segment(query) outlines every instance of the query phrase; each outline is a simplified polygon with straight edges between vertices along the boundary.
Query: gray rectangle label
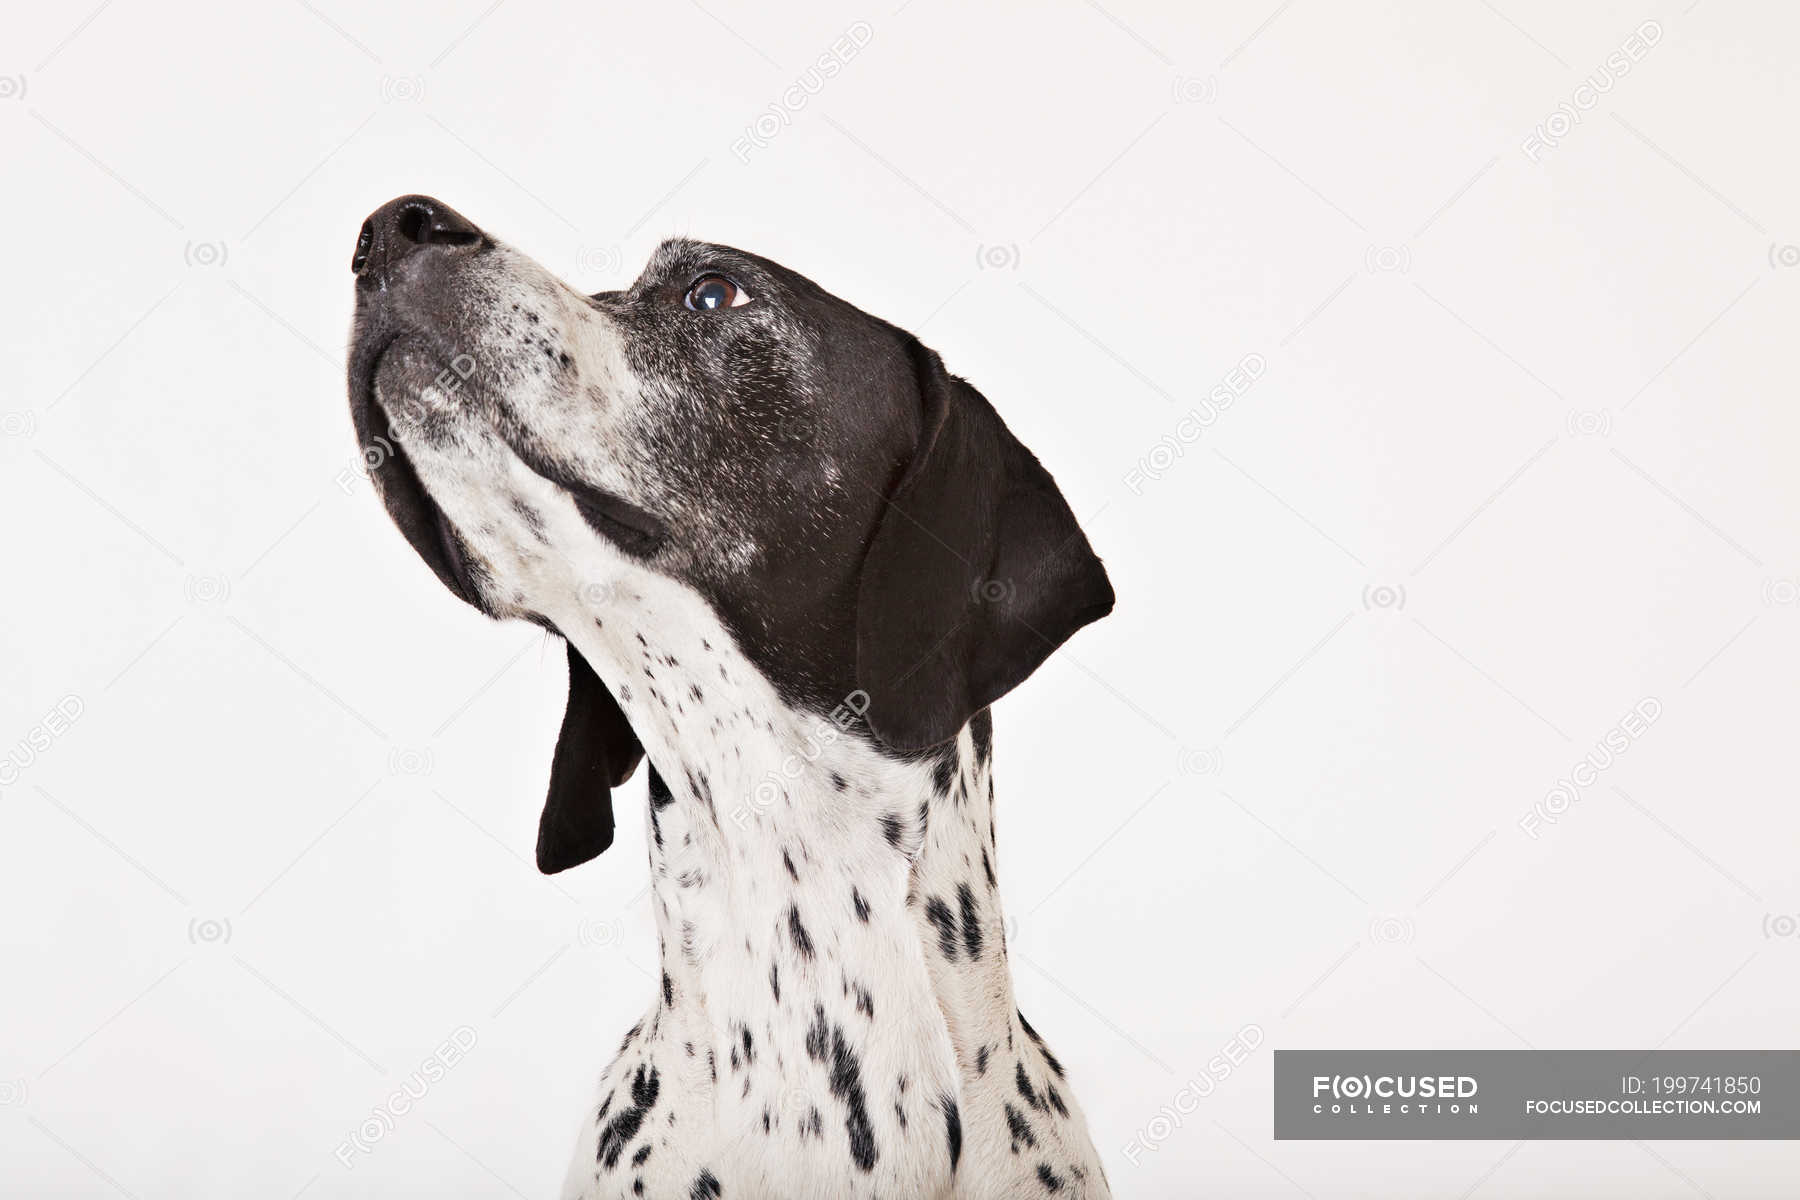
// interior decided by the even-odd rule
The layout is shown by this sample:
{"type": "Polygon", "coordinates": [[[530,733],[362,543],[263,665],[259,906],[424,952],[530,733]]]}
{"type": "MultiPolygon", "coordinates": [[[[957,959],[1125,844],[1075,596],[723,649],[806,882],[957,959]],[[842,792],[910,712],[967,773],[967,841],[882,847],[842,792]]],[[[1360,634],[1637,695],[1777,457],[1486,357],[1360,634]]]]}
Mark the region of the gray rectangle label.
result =
{"type": "Polygon", "coordinates": [[[1800,1139],[1800,1051],[1500,1050],[1274,1051],[1274,1135],[1275,1139],[1418,1140],[1800,1139]]]}

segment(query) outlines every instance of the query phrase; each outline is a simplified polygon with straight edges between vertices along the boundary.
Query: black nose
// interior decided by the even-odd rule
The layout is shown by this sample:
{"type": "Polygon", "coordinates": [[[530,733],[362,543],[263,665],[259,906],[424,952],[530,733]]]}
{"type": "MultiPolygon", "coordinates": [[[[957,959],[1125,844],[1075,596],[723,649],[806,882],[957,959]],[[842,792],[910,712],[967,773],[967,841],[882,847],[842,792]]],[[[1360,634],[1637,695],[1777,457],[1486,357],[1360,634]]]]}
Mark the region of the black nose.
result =
{"type": "Polygon", "coordinates": [[[354,275],[381,274],[408,256],[428,246],[458,248],[472,247],[481,243],[482,235],[478,227],[441,201],[428,196],[410,195],[390,201],[370,215],[360,230],[351,266],[354,275]]]}

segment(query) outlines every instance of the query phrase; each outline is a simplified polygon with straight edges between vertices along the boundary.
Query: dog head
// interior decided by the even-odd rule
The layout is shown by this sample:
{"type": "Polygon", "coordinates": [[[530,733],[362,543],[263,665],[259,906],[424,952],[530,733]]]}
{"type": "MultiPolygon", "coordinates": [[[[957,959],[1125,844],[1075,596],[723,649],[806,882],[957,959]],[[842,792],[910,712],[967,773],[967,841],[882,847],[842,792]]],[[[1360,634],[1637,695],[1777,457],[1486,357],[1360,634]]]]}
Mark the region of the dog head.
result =
{"type": "MultiPolygon", "coordinates": [[[[854,694],[869,737],[888,752],[912,755],[952,738],[969,718],[1018,684],[1075,630],[1110,611],[1114,597],[1105,573],[1048,472],[1012,435],[986,400],[908,333],[860,311],[788,269],[743,251],[681,239],[664,242],[629,289],[583,296],[437,200],[411,195],[382,206],[363,225],[353,260],[357,302],[348,372],[352,414],[378,493],[407,540],[453,593],[490,616],[525,618],[557,632],[622,616],[653,581],[696,595],[787,705],[823,714],[854,694]]],[[[570,638],[570,692],[539,836],[539,866],[550,872],[588,860],[612,841],[610,790],[631,774],[644,750],[618,704],[570,638]]]]}

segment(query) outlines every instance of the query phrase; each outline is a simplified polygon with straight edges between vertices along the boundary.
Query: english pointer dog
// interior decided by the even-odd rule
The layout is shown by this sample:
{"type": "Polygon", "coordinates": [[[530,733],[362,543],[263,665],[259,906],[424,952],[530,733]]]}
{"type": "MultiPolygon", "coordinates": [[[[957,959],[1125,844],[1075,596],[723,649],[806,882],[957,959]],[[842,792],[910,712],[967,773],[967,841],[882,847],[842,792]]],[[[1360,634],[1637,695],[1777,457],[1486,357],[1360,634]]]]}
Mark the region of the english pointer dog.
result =
{"type": "Polygon", "coordinates": [[[570,687],[535,850],[541,870],[557,873],[599,855],[613,840],[612,792],[648,757],[651,892],[661,943],[661,977],[648,1012],[626,1035],[582,1124],[564,1198],[1106,1198],[1110,1191],[1060,1063],[1014,1005],[995,870],[990,706],[1115,600],[1107,576],[1052,478],[979,393],[916,339],[757,255],[686,239],[664,242],[629,289],[584,296],[436,199],[410,195],[385,204],[363,223],[354,256],[356,308],[348,372],[351,413],[381,499],[406,539],[452,593],[492,617],[528,620],[566,639],[570,687]]]}

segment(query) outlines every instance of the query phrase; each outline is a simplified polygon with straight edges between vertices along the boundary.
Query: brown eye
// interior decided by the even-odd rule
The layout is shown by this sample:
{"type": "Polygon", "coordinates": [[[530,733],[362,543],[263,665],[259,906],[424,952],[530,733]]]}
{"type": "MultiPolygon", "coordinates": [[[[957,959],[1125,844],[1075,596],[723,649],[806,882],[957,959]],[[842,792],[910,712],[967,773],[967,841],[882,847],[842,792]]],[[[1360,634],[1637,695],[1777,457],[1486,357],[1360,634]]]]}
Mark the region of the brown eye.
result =
{"type": "Polygon", "coordinates": [[[686,294],[684,301],[687,308],[698,311],[706,311],[739,306],[748,303],[751,298],[748,293],[724,276],[713,274],[703,276],[694,282],[686,294]]]}

